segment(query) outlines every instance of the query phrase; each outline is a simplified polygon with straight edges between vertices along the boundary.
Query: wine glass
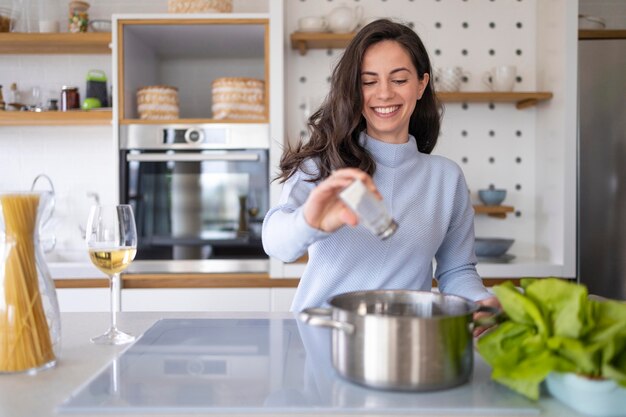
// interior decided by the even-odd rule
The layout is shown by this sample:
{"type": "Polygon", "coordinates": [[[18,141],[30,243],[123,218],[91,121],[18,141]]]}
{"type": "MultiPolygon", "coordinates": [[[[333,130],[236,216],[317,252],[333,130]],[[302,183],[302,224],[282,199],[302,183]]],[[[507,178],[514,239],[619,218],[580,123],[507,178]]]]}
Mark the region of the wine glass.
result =
{"type": "Polygon", "coordinates": [[[91,339],[92,343],[117,345],[132,342],[136,338],[117,329],[116,324],[116,313],[119,307],[120,286],[120,272],[124,271],[135,257],[137,245],[137,234],[133,212],[130,205],[96,205],[91,208],[87,223],[86,234],[86,240],[91,261],[97,268],[109,276],[111,293],[111,327],[103,334],[91,339]]]}

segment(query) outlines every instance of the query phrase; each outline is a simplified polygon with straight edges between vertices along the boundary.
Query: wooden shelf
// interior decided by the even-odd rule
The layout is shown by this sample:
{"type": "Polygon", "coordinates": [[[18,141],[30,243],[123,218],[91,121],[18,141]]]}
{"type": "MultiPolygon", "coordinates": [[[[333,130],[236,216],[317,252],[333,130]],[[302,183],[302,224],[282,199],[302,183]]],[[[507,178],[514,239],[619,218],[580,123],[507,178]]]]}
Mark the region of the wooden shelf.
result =
{"type": "Polygon", "coordinates": [[[579,40],[595,40],[618,39],[626,39],[626,30],[601,29],[603,30],[579,30],[579,34],[578,36],[579,40]]]}
{"type": "Polygon", "coordinates": [[[301,55],[306,55],[308,49],[336,49],[345,48],[353,37],[354,37],[355,33],[338,34],[323,32],[295,32],[290,35],[292,49],[298,49],[301,55]]]}
{"type": "Polygon", "coordinates": [[[0,33],[0,54],[110,54],[111,33],[91,33],[0,33]]]}
{"type": "Polygon", "coordinates": [[[153,120],[131,119],[122,119],[118,122],[122,125],[139,124],[151,125],[174,124],[246,124],[250,124],[254,123],[261,124],[266,124],[270,122],[266,119],[214,119],[208,118],[196,119],[198,118],[190,119],[186,119],[181,119],[153,120]]]}
{"type": "Polygon", "coordinates": [[[474,205],[474,210],[476,215],[485,214],[491,217],[502,218],[500,219],[506,218],[507,214],[514,211],[514,207],[510,206],[501,206],[503,205],[496,206],[474,205]]]}
{"type": "Polygon", "coordinates": [[[442,102],[510,102],[515,103],[517,109],[522,109],[536,105],[538,102],[548,100],[552,98],[553,94],[549,92],[440,92],[436,94],[442,102]]]}
{"type": "Polygon", "coordinates": [[[92,111],[74,110],[65,112],[57,111],[40,112],[20,111],[0,111],[0,126],[60,126],[83,125],[110,125],[112,122],[112,110],[98,110],[92,111]]]}

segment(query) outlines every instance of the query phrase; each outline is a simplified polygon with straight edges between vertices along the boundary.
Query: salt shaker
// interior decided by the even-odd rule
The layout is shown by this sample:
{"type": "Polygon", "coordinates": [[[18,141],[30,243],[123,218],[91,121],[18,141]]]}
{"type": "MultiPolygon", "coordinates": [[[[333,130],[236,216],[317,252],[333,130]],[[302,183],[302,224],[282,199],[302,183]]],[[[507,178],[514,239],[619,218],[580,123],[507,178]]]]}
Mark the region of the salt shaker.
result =
{"type": "Polygon", "coordinates": [[[367,189],[363,182],[359,180],[355,180],[339,194],[340,199],[359,216],[360,221],[373,233],[383,240],[394,234],[398,226],[389,214],[383,202],[377,199],[375,195],[367,189]]]}

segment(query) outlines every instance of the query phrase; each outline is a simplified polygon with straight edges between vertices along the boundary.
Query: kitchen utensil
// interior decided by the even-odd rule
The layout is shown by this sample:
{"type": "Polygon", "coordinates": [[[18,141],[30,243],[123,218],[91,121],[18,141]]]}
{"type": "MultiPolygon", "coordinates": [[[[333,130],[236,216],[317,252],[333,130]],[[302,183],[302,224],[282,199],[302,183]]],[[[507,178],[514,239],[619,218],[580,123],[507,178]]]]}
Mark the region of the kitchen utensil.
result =
{"type": "Polygon", "coordinates": [[[492,206],[496,206],[501,204],[504,200],[507,192],[506,189],[500,189],[491,188],[487,189],[482,189],[478,191],[479,198],[485,205],[492,206]]]}
{"type": "Polygon", "coordinates": [[[356,383],[375,388],[396,390],[423,391],[450,388],[467,382],[473,370],[472,314],[479,311],[495,312],[493,308],[487,308],[458,296],[430,292],[402,290],[376,290],[345,293],[332,297],[328,302],[330,308],[306,308],[300,315],[300,320],[312,325],[332,328],[332,364],[341,376],[356,383]]]}
{"type": "Polygon", "coordinates": [[[503,255],[507,252],[514,242],[514,239],[498,238],[475,238],[475,252],[476,256],[481,257],[499,257],[503,255]]]}
{"type": "Polygon", "coordinates": [[[334,33],[348,33],[354,31],[361,19],[363,14],[363,6],[356,6],[354,9],[344,5],[335,8],[327,15],[326,19],[328,23],[329,30],[334,33]]]}
{"type": "Polygon", "coordinates": [[[104,72],[105,71],[94,69],[89,70],[87,75],[86,92],[86,98],[95,98],[99,100],[100,104],[101,105],[96,107],[109,107],[107,92],[107,78],[104,72]]]}

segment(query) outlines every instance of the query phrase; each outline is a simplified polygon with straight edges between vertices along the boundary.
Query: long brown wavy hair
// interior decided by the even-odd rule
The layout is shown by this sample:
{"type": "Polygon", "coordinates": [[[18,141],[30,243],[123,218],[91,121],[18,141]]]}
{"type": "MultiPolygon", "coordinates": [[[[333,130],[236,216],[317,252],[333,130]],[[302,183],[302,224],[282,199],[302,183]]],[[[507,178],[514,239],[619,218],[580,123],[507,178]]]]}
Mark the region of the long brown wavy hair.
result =
{"type": "MultiPolygon", "coordinates": [[[[359,31],[347,47],[342,57],[332,72],[330,92],[320,107],[308,120],[310,139],[305,143],[300,143],[294,147],[288,145],[281,158],[280,165],[281,171],[276,179],[283,182],[290,178],[299,169],[304,170],[304,160],[313,159],[318,167],[318,174],[308,180],[314,183],[328,177],[332,170],[347,167],[357,167],[373,176],[376,169],[375,161],[366,149],[360,145],[358,139],[361,131],[366,130],[366,121],[362,114],[363,102],[361,76],[363,57],[367,49],[372,45],[385,40],[391,40],[397,42],[407,51],[418,73],[419,79],[423,79],[425,73],[431,74],[430,80],[410,119],[408,132],[415,137],[419,152],[430,153],[436,145],[439,133],[442,108],[435,95],[430,61],[426,50],[419,36],[408,26],[385,19],[381,19],[368,24],[359,31]]],[[[307,172],[310,176],[315,173],[307,172]]]]}

